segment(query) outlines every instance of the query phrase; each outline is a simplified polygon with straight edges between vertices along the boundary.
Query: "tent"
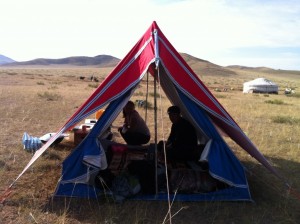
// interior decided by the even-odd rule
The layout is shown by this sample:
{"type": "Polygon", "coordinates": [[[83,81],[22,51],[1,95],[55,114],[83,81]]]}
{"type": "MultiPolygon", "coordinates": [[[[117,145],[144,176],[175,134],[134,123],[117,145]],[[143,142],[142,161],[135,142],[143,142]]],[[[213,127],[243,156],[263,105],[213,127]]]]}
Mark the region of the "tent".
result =
{"type": "MultiPolygon", "coordinates": [[[[148,73],[154,77],[155,82],[159,84],[173,105],[181,106],[183,116],[193,124],[199,133],[204,134],[209,141],[209,149],[206,153],[209,164],[209,173],[215,178],[229,185],[229,187],[222,190],[212,192],[195,194],[184,194],[170,195],[177,200],[190,200],[194,201],[209,200],[232,200],[252,200],[244,168],[220,134],[220,130],[232,139],[252,156],[278,177],[282,178],[264,157],[227,112],[193,71],[171,44],[154,21],[145,33],[124,58],[105,79],[93,93],[62,127],[42,148],[37,151],[29,163],[15,180],[16,182],[28,168],[60,135],[85,118],[105,107],[104,112],[85,139],[79,144],[63,162],[62,175],[55,192],[55,196],[95,198],[100,194],[101,190],[90,184],[90,177],[102,169],[107,169],[106,155],[102,144],[98,141],[119,114],[138,86],[143,77],[148,73]]],[[[153,200],[168,200],[168,194],[158,192],[154,195],[143,195],[138,199],[153,200]]]]}
{"type": "Polygon", "coordinates": [[[258,78],[251,81],[243,83],[243,93],[273,93],[278,94],[278,85],[271,81],[267,79],[263,78],[258,78]]]}

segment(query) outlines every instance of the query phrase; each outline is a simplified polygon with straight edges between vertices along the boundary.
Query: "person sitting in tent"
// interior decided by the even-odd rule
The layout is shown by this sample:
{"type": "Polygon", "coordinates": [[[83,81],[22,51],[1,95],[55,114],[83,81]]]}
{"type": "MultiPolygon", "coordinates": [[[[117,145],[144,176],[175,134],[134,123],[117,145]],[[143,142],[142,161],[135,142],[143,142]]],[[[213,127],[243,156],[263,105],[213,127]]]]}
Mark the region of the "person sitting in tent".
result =
{"type": "Polygon", "coordinates": [[[123,126],[118,128],[118,130],[123,138],[127,144],[132,145],[140,145],[148,143],[150,139],[150,132],[148,126],[140,115],[135,109],[135,105],[132,101],[128,101],[128,102],[124,108],[123,107],[123,112],[124,122],[123,126]]]}
{"type": "Polygon", "coordinates": [[[187,161],[195,159],[195,153],[197,149],[197,136],[196,131],[192,124],[181,116],[180,112],[180,108],[177,106],[170,106],[168,110],[169,117],[172,123],[171,131],[169,136],[166,142],[160,141],[158,147],[159,151],[162,151],[165,143],[167,161],[175,161],[187,161]]]}

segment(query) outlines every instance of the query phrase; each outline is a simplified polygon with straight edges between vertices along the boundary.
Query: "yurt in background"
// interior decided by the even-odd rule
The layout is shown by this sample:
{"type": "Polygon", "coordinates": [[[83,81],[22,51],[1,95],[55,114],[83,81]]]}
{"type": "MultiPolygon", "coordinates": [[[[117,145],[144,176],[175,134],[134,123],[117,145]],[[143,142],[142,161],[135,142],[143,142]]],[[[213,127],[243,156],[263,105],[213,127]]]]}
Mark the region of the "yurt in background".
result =
{"type": "Polygon", "coordinates": [[[267,79],[263,78],[257,78],[257,79],[247,82],[246,81],[243,85],[243,93],[271,93],[278,94],[278,85],[271,81],[267,79]]]}

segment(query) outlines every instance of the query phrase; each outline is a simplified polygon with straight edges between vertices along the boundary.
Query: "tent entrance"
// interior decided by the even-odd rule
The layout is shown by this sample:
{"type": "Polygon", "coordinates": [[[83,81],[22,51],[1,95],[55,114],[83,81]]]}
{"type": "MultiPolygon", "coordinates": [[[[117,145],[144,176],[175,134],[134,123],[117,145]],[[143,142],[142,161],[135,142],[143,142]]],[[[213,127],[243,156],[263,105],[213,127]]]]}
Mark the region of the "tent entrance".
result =
{"type": "MultiPolygon", "coordinates": [[[[217,173],[214,177],[211,175],[206,162],[209,159],[208,152],[205,161],[199,162],[200,154],[195,155],[195,160],[184,163],[166,164],[162,161],[158,161],[157,151],[158,139],[166,139],[171,124],[166,112],[167,108],[173,103],[168,100],[170,99],[179,104],[183,108],[183,113],[187,118],[192,117],[191,121],[194,123],[198,120],[207,120],[204,110],[200,116],[201,107],[192,108],[192,101],[187,99],[185,95],[173,84],[171,79],[165,76],[157,83],[154,76],[151,80],[147,75],[146,82],[142,80],[122,97],[119,99],[110,103],[105,112],[95,126],[89,136],[78,148],[84,151],[88,148],[93,148],[99,150],[103,150],[107,153],[109,147],[118,147],[114,156],[114,161],[111,161],[108,168],[109,172],[104,171],[97,168],[94,169],[90,166],[101,167],[101,164],[94,164],[86,157],[84,163],[91,169],[88,173],[93,175],[88,176],[84,170],[81,177],[83,184],[86,177],[88,186],[92,186],[93,191],[89,190],[89,192],[96,192],[96,196],[103,193],[103,183],[97,183],[95,188],[95,183],[105,175],[111,178],[110,171],[116,176],[123,175],[124,171],[131,170],[132,176],[138,176],[141,183],[143,194],[139,194],[135,195],[134,199],[161,200],[165,200],[169,197],[173,198],[176,191],[176,200],[186,200],[194,195],[193,200],[207,200],[209,194],[214,194],[226,191],[230,189],[234,191],[236,187],[230,185],[222,180],[217,173]],[[152,130],[152,135],[151,143],[147,145],[139,147],[134,147],[123,144],[116,131],[113,133],[116,137],[115,142],[99,141],[99,134],[102,128],[115,122],[122,122],[122,118],[118,114],[112,115],[125,104],[130,99],[135,102],[139,98],[143,97],[146,89],[146,108],[142,107],[137,107],[138,112],[147,114],[147,120],[152,130]],[[197,115],[189,114],[196,109],[197,109],[197,115]],[[163,87],[159,83],[164,83],[163,87]],[[112,117],[116,118],[113,121],[112,117]],[[95,145],[95,138],[97,140],[95,145]]],[[[199,133],[202,134],[202,127],[208,128],[210,124],[197,124],[199,133]]],[[[74,181],[70,180],[68,181],[62,181],[62,187],[72,183],[74,181]]],[[[199,144],[199,152],[203,150],[204,144],[199,144]]],[[[72,196],[76,196],[76,183],[74,187],[72,196]]],[[[56,196],[61,194],[60,187],[56,190],[56,196]]],[[[167,74],[162,66],[162,74],[167,74]]],[[[111,185],[105,192],[111,189],[111,185]]],[[[205,141],[208,137],[204,135],[205,141]]],[[[222,197],[222,201],[227,199],[222,197]]],[[[65,164],[70,163],[66,160],[65,164]]],[[[113,181],[108,179],[107,182],[113,181]]],[[[98,156],[99,160],[102,156],[98,156]]],[[[108,185],[105,181],[105,185],[108,185]]]]}

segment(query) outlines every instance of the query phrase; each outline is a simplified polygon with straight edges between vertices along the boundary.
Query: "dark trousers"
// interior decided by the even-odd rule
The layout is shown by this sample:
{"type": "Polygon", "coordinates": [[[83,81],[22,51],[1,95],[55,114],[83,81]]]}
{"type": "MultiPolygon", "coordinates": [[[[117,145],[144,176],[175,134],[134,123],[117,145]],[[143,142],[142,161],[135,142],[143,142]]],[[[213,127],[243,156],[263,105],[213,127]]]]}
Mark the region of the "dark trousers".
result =
{"type": "MultiPolygon", "coordinates": [[[[197,159],[196,154],[196,146],[193,146],[186,145],[182,146],[177,146],[169,148],[166,151],[166,156],[168,161],[179,161],[177,162],[184,161],[191,161],[197,159]]],[[[163,152],[164,142],[162,141],[161,140],[158,144],[158,151],[163,152]]]]}
{"type": "Polygon", "coordinates": [[[126,142],[127,144],[132,145],[140,145],[148,143],[150,139],[150,136],[141,133],[135,132],[130,132],[128,131],[125,133],[120,132],[121,135],[126,142]]]}

